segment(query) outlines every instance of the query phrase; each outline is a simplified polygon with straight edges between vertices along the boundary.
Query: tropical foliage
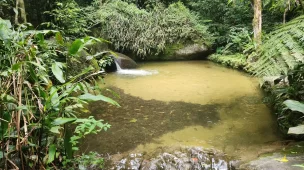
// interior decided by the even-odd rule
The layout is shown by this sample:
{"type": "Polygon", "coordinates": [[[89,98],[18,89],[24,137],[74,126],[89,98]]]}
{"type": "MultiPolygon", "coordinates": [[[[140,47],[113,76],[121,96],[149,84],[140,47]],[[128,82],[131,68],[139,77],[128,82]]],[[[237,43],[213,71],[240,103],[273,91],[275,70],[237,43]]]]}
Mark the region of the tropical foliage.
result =
{"type": "MultiPolygon", "coordinates": [[[[71,43],[66,42],[59,32],[46,30],[40,31],[36,31],[26,30],[26,25],[21,25],[15,31],[9,21],[0,19],[0,27],[1,31],[0,36],[0,74],[0,134],[1,142],[0,161],[0,166],[6,169],[39,169],[63,165],[66,161],[73,158],[73,152],[78,149],[78,141],[83,138],[88,134],[96,133],[102,130],[106,130],[111,126],[101,120],[96,120],[92,117],[81,119],[77,118],[79,112],[84,112],[87,101],[93,101],[100,100],[119,106],[116,102],[98,93],[99,89],[94,86],[94,75],[102,73],[92,67],[88,67],[74,76],[69,76],[69,69],[72,69],[70,63],[78,60],[80,51],[84,50],[86,45],[93,43],[101,40],[91,37],[87,37],[83,39],[77,39],[71,43]],[[72,123],[76,127],[73,131],[70,127],[72,123]],[[45,39],[50,36],[56,38],[53,40],[45,39]],[[90,94],[93,90],[97,95],[90,94]]],[[[78,166],[71,162],[68,166],[78,166]]]]}
{"type": "Polygon", "coordinates": [[[258,60],[251,65],[251,69],[255,75],[262,76],[280,75],[282,74],[286,75],[288,71],[293,69],[300,63],[304,63],[304,48],[303,43],[304,39],[303,35],[304,31],[304,16],[300,16],[284,25],[279,28],[268,35],[269,38],[264,42],[261,48],[258,52],[251,55],[252,60],[258,60]]]}
{"type": "Polygon", "coordinates": [[[210,60],[224,65],[227,66],[237,69],[245,69],[247,65],[246,56],[242,54],[233,54],[229,55],[213,54],[208,57],[210,60]]]}
{"type": "Polygon", "coordinates": [[[303,64],[297,66],[294,70],[290,70],[287,75],[280,77],[274,86],[266,86],[265,89],[268,93],[268,97],[264,100],[268,103],[272,104],[274,107],[278,118],[278,122],[279,126],[283,132],[287,133],[289,128],[297,126],[303,123],[303,114],[300,110],[296,109],[302,106],[296,107],[294,106],[301,105],[297,102],[292,101],[304,101],[304,68],[303,64]],[[286,109],[286,105],[288,108],[290,109],[286,109]]]}
{"type": "Polygon", "coordinates": [[[112,42],[112,44],[116,50],[124,51],[128,51],[144,58],[150,55],[157,55],[165,50],[166,46],[173,43],[182,43],[193,42],[206,43],[210,45],[211,37],[207,31],[207,27],[199,23],[195,16],[191,14],[189,10],[180,2],[172,4],[167,8],[160,6],[156,6],[150,11],[139,9],[133,4],[126,3],[119,0],[115,0],[105,4],[101,8],[98,12],[102,25],[102,36],[106,38],[112,42]]]}
{"type": "Polygon", "coordinates": [[[303,127],[304,75],[304,44],[304,25],[303,4],[301,0],[269,0],[263,1],[263,9],[258,9],[263,15],[263,41],[261,45],[253,42],[252,20],[254,12],[253,7],[257,1],[217,0],[93,0],[0,0],[0,7],[0,149],[0,169],[85,169],[89,166],[96,168],[101,168],[103,164],[103,158],[97,153],[92,153],[76,155],[79,143],[86,135],[106,131],[110,125],[93,117],[79,118],[79,114],[87,111],[86,106],[89,101],[103,101],[116,106],[120,105],[111,99],[104,96],[96,83],[102,73],[102,68],[111,63],[111,59],[107,55],[111,50],[115,50],[144,58],[157,55],[170,54],[188,44],[193,43],[212,47],[216,54],[209,56],[210,60],[235,68],[243,69],[250,72],[259,77],[268,76],[280,76],[279,81],[276,85],[266,88],[270,95],[266,100],[274,105],[279,125],[283,131],[295,134],[302,134],[298,129],[303,127]],[[96,43],[104,45],[105,40],[90,36],[97,35],[110,41],[109,49],[100,48],[96,50],[96,43]]]}

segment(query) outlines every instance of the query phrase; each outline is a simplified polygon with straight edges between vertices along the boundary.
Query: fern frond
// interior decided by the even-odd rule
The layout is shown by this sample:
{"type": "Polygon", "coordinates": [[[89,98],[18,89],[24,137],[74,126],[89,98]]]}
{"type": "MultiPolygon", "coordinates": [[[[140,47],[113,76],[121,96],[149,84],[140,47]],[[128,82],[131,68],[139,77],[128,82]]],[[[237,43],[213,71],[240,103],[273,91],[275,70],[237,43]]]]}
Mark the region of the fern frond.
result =
{"type": "Polygon", "coordinates": [[[288,70],[291,70],[301,63],[304,63],[304,15],[303,15],[279,27],[269,35],[270,38],[266,41],[264,43],[256,54],[251,56],[252,57],[257,59],[257,61],[251,64],[249,70],[253,72],[256,76],[272,76],[284,74],[287,74],[288,70]]]}

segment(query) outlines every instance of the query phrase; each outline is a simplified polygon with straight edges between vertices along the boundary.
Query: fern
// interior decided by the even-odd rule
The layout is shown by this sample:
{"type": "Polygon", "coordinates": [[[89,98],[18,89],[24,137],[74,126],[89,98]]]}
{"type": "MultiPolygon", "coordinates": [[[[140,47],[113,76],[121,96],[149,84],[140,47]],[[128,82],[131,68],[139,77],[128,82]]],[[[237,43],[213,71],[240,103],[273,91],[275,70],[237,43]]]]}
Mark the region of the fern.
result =
{"type": "Polygon", "coordinates": [[[249,70],[253,72],[256,76],[269,76],[285,74],[286,75],[288,71],[293,69],[299,64],[304,62],[304,15],[303,15],[283,25],[269,35],[270,38],[267,40],[265,42],[257,53],[251,55],[250,57],[258,60],[251,64],[249,70]]]}

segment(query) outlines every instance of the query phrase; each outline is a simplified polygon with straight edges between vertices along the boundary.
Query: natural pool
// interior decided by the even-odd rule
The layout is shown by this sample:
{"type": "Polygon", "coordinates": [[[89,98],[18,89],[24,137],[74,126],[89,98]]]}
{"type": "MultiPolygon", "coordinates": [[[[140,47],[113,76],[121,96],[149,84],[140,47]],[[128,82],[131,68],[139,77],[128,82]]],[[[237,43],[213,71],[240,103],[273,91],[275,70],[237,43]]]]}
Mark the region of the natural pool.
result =
{"type": "Polygon", "coordinates": [[[273,115],[268,107],[262,103],[263,95],[259,88],[257,79],[238,71],[226,68],[207,61],[184,61],[182,62],[157,62],[141,63],[139,69],[150,70],[155,74],[144,76],[134,76],[111,73],[105,77],[105,84],[101,82],[99,86],[114,90],[120,97],[119,98],[108,91],[106,95],[118,101],[121,106],[120,108],[101,102],[94,102],[89,105],[90,112],[98,119],[103,119],[113,126],[108,131],[86,138],[82,146],[83,151],[97,151],[101,153],[115,154],[123,152],[152,153],[163,147],[190,146],[201,146],[205,148],[214,148],[238,159],[247,160],[256,158],[259,154],[268,150],[273,143],[281,140],[273,115]]]}

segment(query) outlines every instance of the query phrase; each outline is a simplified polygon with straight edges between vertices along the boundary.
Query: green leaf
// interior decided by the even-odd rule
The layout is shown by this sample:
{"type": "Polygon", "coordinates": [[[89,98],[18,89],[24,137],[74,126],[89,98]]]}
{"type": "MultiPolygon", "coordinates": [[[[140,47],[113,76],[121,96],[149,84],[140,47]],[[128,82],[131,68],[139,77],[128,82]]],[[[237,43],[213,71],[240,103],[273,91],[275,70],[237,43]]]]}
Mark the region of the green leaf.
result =
{"type": "Polygon", "coordinates": [[[52,123],[54,125],[61,125],[72,122],[76,120],[76,118],[59,118],[55,119],[52,123]]]}
{"type": "Polygon", "coordinates": [[[12,30],[11,29],[12,26],[9,20],[4,20],[0,18],[0,39],[5,40],[5,41],[9,39],[11,39],[12,30]]]}
{"type": "Polygon", "coordinates": [[[294,134],[299,135],[300,134],[304,134],[304,125],[300,125],[295,127],[290,127],[288,130],[288,134],[294,134]]]}
{"type": "Polygon", "coordinates": [[[44,40],[44,35],[41,33],[39,33],[35,36],[38,38],[40,46],[42,43],[43,45],[45,38],[44,40]]]}
{"type": "Polygon", "coordinates": [[[12,66],[12,70],[14,71],[20,69],[20,68],[23,63],[22,62],[18,62],[20,63],[17,63],[12,66]]]}
{"type": "Polygon", "coordinates": [[[62,36],[60,32],[57,32],[55,36],[57,43],[61,44],[59,45],[64,45],[63,37],[62,36]]]}
{"type": "Polygon", "coordinates": [[[46,69],[44,67],[37,63],[33,62],[26,62],[32,64],[36,66],[41,69],[41,70],[46,71],[46,69]]]}
{"type": "Polygon", "coordinates": [[[50,92],[51,96],[49,97],[51,97],[51,101],[52,107],[57,107],[59,105],[60,101],[57,91],[59,90],[55,87],[51,87],[50,92]]]}
{"type": "Polygon", "coordinates": [[[300,101],[291,100],[287,100],[283,102],[288,108],[289,109],[293,111],[297,111],[303,113],[304,113],[304,104],[299,102],[300,101]]]}
{"type": "Polygon", "coordinates": [[[38,81],[37,76],[33,68],[31,67],[29,67],[29,70],[31,78],[36,82],[38,81]]]}
{"type": "Polygon", "coordinates": [[[3,137],[6,133],[8,129],[8,125],[11,120],[11,114],[8,112],[4,112],[3,115],[2,119],[0,119],[0,126],[1,124],[0,128],[1,126],[0,131],[0,139],[4,138],[3,137]]]}
{"type": "Polygon", "coordinates": [[[69,55],[75,55],[79,52],[77,51],[80,51],[81,48],[83,44],[83,43],[80,39],[76,39],[72,44],[69,49],[68,52],[69,50],[69,55]]]}
{"type": "Polygon", "coordinates": [[[59,82],[64,83],[65,83],[65,80],[64,80],[62,68],[63,68],[63,64],[59,62],[56,62],[52,64],[52,71],[54,75],[57,79],[59,82]]]}
{"type": "Polygon", "coordinates": [[[59,130],[63,128],[59,126],[54,126],[49,130],[53,133],[61,134],[60,133],[60,131],[59,130]]]}
{"type": "Polygon", "coordinates": [[[104,101],[106,102],[120,107],[120,105],[115,101],[110,98],[106,97],[102,95],[93,95],[89,93],[85,93],[87,94],[84,94],[78,97],[79,99],[91,101],[104,101]]]}
{"type": "Polygon", "coordinates": [[[56,152],[56,145],[53,144],[49,146],[48,160],[47,163],[50,163],[54,161],[56,152]]]}
{"type": "Polygon", "coordinates": [[[3,100],[5,102],[12,103],[16,103],[17,102],[15,98],[13,96],[9,95],[8,95],[4,93],[4,95],[3,93],[0,97],[2,101],[3,100]]]}

